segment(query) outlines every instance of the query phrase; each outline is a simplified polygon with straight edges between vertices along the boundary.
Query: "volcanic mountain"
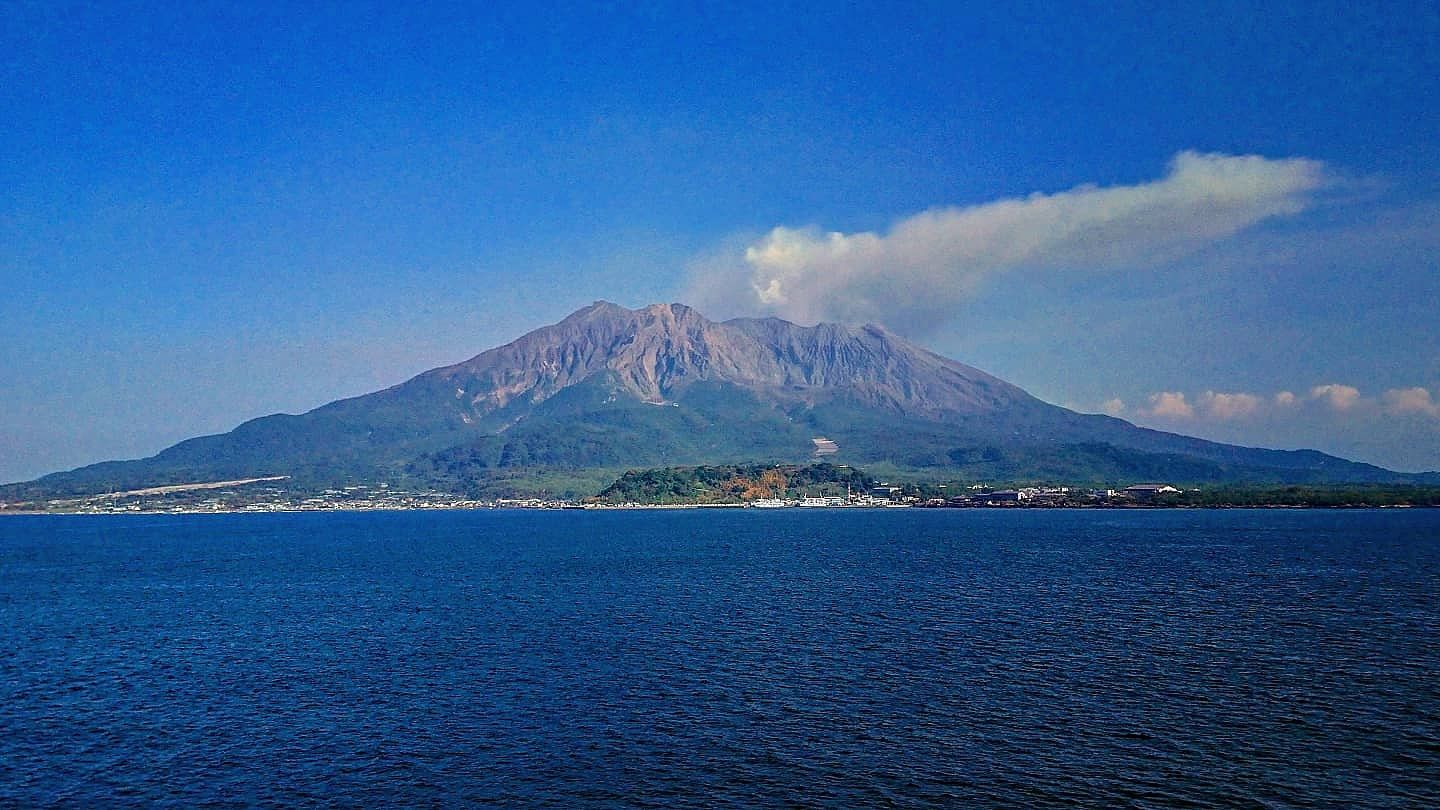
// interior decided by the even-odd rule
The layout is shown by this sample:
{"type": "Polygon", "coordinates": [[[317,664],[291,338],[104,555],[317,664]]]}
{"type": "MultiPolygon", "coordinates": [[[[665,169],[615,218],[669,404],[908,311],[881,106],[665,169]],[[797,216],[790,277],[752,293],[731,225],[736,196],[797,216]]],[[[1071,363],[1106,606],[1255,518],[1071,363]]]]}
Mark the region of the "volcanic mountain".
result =
{"type": "Polygon", "coordinates": [[[1316,452],[1248,449],[1137,427],[1119,419],[1075,412],[1043,402],[1010,383],[922,348],[878,326],[798,325],[774,318],[713,321],[679,303],[632,310],[603,301],[464,362],[431,370],[389,389],[328,404],[300,415],[272,415],[246,422],[229,433],[186,440],[148,459],[98,464],[5,488],[11,497],[89,493],[184,482],[285,475],[300,484],[318,486],[381,481],[461,492],[486,491],[487,482],[515,479],[517,471],[585,470],[745,461],[801,461],[820,451],[839,463],[878,464],[971,480],[1345,482],[1403,482],[1410,477],[1316,452]]]}

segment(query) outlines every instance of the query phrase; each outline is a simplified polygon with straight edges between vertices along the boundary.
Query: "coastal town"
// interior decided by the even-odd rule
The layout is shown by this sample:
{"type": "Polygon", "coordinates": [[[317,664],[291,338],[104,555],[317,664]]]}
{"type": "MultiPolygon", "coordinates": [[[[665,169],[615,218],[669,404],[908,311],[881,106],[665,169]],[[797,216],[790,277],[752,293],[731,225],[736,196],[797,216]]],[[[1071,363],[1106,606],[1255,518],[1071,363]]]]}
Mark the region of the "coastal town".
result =
{"type": "Polygon", "coordinates": [[[814,495],[699,502],[584,499],[541,497],[476,499],[434,491],[409,492],[393,488],[388,484],[356,485],[299,494],[286,489],[277,478],[179,485],[35,502],[0,502],[0,513],[99,514],[173,514],[430,510],[499,509],[564,510],[681,509],[716,508],[724,509],[949,508],[1050,508],[1137,507],[1161,505],[1164,496],[1183,492],[1170,484],[1140,484],[1117,488],[1087,488],[1060,486],[1005,488],[969,485],[960,494],[934,495],[915,485],[882,484],[841,495],[814,495]]]}

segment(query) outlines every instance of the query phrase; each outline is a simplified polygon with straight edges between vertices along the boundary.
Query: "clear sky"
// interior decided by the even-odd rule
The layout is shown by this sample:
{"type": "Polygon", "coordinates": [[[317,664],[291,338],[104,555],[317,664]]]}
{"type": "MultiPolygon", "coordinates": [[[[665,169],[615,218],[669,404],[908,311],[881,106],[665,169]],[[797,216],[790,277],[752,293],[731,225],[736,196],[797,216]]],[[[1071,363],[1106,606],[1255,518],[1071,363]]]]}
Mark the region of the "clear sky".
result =
{"type": "Polygon", "coordinates": [[[723,4],[697,11],[688,4],[240,4],[0,2],[0,482],[104,460],[149,455],[176,441],[272,412],[298,412],[470,356],[601,298],[632,306],[681,299],[709,314],[876,321],[1060,404],[1206,437],[1271,447],[1311,447],[1404,470],[1440,469],[1440,5],[1419,3],[1105,3],[723,4]]]}

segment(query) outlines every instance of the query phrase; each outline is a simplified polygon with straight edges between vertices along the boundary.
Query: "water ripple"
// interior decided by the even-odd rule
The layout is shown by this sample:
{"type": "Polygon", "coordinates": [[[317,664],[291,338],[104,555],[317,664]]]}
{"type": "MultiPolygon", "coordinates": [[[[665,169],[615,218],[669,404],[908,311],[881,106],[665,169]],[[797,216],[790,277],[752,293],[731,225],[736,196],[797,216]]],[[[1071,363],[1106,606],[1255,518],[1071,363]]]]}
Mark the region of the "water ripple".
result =
{"type": "Polygon", "coordinates": [[[763,806],[1432,807],[1440,798],[1440,512],[880,512],[832,513],[461,513],[4,519],[0,530],[0,806],[257,806],[410,805],[666,807],[763,806]]]}

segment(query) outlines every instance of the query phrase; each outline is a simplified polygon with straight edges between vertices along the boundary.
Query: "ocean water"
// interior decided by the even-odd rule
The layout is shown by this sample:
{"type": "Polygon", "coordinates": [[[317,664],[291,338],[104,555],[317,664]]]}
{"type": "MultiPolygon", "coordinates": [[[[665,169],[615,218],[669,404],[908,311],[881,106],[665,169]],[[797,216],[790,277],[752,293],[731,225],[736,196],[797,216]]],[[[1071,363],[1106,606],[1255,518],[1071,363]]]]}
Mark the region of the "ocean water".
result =
{"type": "Polygon", "coordinates": [[[487,512],[0,518],[0,806],[581,806],[624,807],[756,806],[1440,807],[1440,511],[1197,511],[747,510],[743,512],[487,512]]]}

